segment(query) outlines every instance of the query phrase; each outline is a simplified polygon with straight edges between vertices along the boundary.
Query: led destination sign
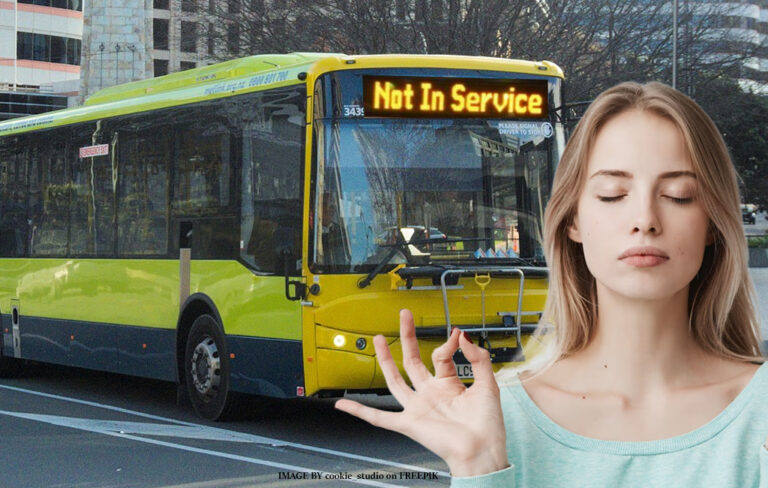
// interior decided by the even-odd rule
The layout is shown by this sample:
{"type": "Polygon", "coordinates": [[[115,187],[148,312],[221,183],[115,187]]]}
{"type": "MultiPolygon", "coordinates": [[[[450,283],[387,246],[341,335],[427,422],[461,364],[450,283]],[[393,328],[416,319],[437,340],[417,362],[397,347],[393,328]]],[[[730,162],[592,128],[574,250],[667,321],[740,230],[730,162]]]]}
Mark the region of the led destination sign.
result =
{"type": "Polygon", "coordinates": [[[547,97],[548,83],[544,80],[505,80],[493,79],[418,77],[393,77],[363,76],[364,113],[366,117],[384,117],[388,116],[430,118],[448,117],[453,118],[469,118],[478,117],[504,119],[508,118],[547,119],[547,97]]]}

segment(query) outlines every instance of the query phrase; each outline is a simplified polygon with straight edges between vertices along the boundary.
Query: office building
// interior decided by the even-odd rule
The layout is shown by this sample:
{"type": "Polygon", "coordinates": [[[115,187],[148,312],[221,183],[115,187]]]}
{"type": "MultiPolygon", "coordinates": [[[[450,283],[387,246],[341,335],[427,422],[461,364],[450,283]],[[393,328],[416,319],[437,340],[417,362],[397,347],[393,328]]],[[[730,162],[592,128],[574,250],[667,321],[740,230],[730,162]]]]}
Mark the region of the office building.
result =
{"type": "Polygon", "coordinates": [[[83,29],[83,0],[22,0],[16,1],[0,0],[0,120],[23,115],[43,112],[67,106],[67,99],[77,94],[80,75],[81,46],[83,29]]]}

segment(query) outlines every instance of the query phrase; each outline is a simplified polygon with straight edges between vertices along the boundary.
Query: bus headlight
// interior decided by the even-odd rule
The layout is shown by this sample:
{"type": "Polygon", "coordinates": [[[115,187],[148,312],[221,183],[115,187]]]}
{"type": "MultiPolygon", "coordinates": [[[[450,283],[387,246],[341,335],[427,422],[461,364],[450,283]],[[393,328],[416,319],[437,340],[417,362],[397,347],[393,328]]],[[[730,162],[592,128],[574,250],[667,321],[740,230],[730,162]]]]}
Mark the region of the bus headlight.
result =
{"type": "Polygon", "coordinates": [[[346,343],[346,339],[344,335],[339,334],[334,336],[333,340],[333,344],[337,347],[339,348],[343,347],[346,343]]]}

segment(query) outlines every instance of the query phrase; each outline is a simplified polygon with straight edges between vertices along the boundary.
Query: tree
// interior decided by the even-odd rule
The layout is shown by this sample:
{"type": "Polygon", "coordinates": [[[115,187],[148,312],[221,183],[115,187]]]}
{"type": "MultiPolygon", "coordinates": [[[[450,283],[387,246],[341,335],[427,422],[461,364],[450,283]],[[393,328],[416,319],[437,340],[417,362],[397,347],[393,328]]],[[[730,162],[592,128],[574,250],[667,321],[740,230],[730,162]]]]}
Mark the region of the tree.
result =
{"type": "MultiPolygon", "coordinates": [[[[628,79],[639,81],[660,80],[669,82],[671,78],[672,38],[671,3],[645,0],[242,0],[228,0],[224,2],[212,2],[214,9],[205,13],[204,29],[209,39],[210,53],[213,59],[220,60],[247,54],[304,51],[344,52],[350,54],[401,53],[460,54],[554,61],[563,68],[568,78],[569,100],[588,100],[609,86],[628,79]]],[[[692,75],[704,71],[716,76],[737,70],[744,60],[767,48],[764,41],[744,37],[737,28],[740,21],[736,4],[683,0],[679,15],[680,88],[690,94],[696,93],[693,80],[707,81],[692,75]]]]}
{"type": "Polygon", "coordinates": [[[737,83],[722,76],[702,84],[696,98],[697,102],[704,108],[717,125],[727,145],[739,176],[743,203],[754,203],[768,209],[768,135],[764,127],[768,119],[768,98],[750,93],[744,93],[737,83]]]}
{"type": "MultiPolygon", "coordinates": [[[[672,62],[672,2],[645,0],[231,0],[210,3],[216,7],[204,15],[210,53],[213,59],[226,59],[246,54],[309,51],[344,52],[350,54],[401,53],[459,54],[553,61],[565,70],[567,102],[590,100],[607,88],[625,80],[671,82],[672,62]]],[[[760,131],[766,120],[766,102],[757,95],[743,94],[729,78],[738,78],[746,60],[754,56],[768,57],[768,44],[758,36],[750,38],[737,3],[682,0],[679,12],[678,52],[678,87],[705,106],[721,129],[744,181],[744,198],[765,204],[768,183],[766,138],[760,131]]]]}

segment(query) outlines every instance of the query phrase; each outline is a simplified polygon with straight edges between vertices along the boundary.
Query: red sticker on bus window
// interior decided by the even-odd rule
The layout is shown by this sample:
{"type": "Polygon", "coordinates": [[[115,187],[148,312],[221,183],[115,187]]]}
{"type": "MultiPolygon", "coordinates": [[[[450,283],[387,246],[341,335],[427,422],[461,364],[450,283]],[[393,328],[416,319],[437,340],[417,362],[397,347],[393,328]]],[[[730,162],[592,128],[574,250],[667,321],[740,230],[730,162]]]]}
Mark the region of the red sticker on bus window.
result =
{"type": "Polygon", "coordinates": [[[79,150],[79,158],[84,158],[91,157],[108,155],[109,151],[109,144],[101,144],[97,145],[82,147],[79,150]]]}

